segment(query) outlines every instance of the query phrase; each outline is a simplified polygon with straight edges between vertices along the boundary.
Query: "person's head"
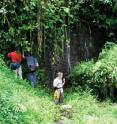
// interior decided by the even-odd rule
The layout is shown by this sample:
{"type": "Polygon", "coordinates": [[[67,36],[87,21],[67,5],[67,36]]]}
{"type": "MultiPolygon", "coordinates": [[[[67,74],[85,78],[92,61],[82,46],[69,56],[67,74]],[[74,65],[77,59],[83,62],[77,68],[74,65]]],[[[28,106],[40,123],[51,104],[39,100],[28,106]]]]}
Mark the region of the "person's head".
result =
{"type": "Polygon", "coordinates": [[[58,72],[57,75],[58,78],[62,79],[63,77],[63,73],[62,72],[58,72]]]}
{"type": "Polygon", "coordinates": [[[21,46],[20,45],[16,45],[15,50],[17,52],[21,52],[21,46]]]}
{"type": "Polygon", "coordinates": [[[28,56],[33,56],[33,53],[30,51],[26,51],[25,55],[28,56]]]}

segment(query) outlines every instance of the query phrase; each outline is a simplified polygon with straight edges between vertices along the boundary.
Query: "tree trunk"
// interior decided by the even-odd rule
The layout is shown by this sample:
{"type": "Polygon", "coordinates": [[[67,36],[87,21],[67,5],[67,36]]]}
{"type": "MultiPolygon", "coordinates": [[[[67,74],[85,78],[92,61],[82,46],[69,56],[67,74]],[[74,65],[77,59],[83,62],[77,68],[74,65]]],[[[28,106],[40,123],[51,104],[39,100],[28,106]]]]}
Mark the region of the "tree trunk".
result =
{"type": "Polygon", "coordinates": [[[45,78],[46,76],[46,82],[45,80],[47,87],[48,85],[51,89],[52,88],[53,76],[52,62],[53,47],[53,43],[52,38],[51,38],[48,36],[45,41],[45,47],[44,52],[45,50],[44,54],[45,66],[45,76],[46,74],[45,78]]]}
{"type": "Polygon", "coordinates": [[[41,7],[39,0],[37,2],[37,22],[38,26],[37,33],[37,46],[39,46],[35,48],[37,48],[37,52],[40,54],[42,51],[42,40],[43,42],[42,37],[42,32],[41,19],[42,16],[41,7]]]}

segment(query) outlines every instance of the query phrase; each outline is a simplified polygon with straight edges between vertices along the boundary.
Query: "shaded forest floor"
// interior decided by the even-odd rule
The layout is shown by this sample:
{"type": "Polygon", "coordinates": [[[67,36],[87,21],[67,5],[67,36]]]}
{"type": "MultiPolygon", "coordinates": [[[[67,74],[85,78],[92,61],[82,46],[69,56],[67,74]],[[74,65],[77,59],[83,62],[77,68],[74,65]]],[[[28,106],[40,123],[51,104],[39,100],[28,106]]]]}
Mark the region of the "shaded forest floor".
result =
{"type": "Polygon", "coordinates": [[[73,106],[71,107],[73,108],[67,110],[63,110],[60,105],[55,105],[52,100],[52,93],[47,93],[46,90],[45,90],[40,87],[33,89],[26,81],[22,81],[14,77],[14,74],[10,74],[12,73],[2,64],[0,64],[0,124],[57,124],[55,123],[62,124],[111,124],[115,124],[117,120],[117,104],[115,103],[111,103],[109,100],[101,103],[96,100],[90,93],[86,92],[73,92],[70,90],[65,92],[65,104],[73,106]]]}

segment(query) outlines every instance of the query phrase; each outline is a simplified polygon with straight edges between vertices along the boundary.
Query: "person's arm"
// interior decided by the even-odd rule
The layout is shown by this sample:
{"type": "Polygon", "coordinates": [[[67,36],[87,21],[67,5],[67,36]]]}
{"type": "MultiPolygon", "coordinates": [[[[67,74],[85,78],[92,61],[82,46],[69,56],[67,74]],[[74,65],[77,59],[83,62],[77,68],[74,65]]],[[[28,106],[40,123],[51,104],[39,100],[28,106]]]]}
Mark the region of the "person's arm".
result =
{"type": "Polygon", "coordinates": [[[26,58],[24,54],[24,52],[23,50],[22,57],[24,60],[26,58]]]}
{"type": "Polygon", "coordinates": [[[57,86],[57,82],[55,78],[53,82],[53,87],[56,88],[57,86]]]}
{"type": "Polygon", "coordinates": [[[36,58],[35,59],[35,63],[36,67],[39,67],[39,64],[36,58]]]}
{"type": "Polygon", "coordinates": [[[65,84],[65,78],[63,78],[63,87],[65,84]]]}
{"type": "Polygon", "coordinates": [[[7,57],[8,56],[9,59],[11,57],[11,53],[8,53],[7,57]]]}

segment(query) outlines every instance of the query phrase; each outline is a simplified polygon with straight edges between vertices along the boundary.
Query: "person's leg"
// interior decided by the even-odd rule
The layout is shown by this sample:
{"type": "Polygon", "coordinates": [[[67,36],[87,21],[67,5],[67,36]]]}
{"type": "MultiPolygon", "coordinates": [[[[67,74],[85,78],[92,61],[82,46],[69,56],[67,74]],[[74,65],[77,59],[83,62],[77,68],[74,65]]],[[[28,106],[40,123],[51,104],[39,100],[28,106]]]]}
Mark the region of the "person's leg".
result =
{"type": "Polygon", "coordinates": [[[35,84],[34,80],[34,76],[33,72],[30,72],[28,75],[28,79],[31,83],[31,84],[34,88],[35,84]]]}
{"type": "Polygon", "coordinates": [[[64,97],[64,93],[62,91],[60,94],[60,103],[63,103],[64,97]]]}
{"type": "Polygon", "coordinates": [[[64,97],[63,89],[60,89],[60,100],[59,98],[60,101],[58,102],[63,103],[64,97]]]}
{"type": "Polygon", "coordinates": [[[18,75],[20,79],[23,79],[22,74],[22,67],[21,66],[17,69],[18,71],[18,75]]]}
{"type": "Polygon", "coordinates": [[[54,102],[56,105],[59,104],[59,99],[55,99],[54,102]]]}
{"type": "Polygon", "coordinates": [[[33,73],[33,80],[35,87],[37,84],[36,73],[34,71],[33,73]]]}

